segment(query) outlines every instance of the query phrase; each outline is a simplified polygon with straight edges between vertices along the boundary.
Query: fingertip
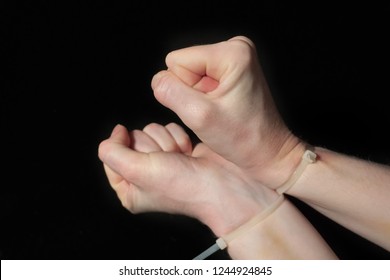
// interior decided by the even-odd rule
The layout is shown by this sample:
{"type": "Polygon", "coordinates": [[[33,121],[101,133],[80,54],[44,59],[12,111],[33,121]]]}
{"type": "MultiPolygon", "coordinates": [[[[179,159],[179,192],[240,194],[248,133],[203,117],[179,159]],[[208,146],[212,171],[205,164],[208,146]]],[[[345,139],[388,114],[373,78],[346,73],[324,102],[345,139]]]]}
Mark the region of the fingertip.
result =
{"type": "Polygon", "coordinates": [[[114,136],[118,134],[118,132],[119,134],[122,129],[123,131],[124,126],[120,124],[117,124],[114,128],[111,134],[111,136],[114,136]]]}
{"type": "Polygon", "coordinates": [[[176,51],[175,50],[170,52],[166,55],[165,60],[165,64],[169,67],[171,65],[172,65],[173,56],[176,51]]]}
{"type": "Polygon", "coordinates": [[[152,77],[151,83],[151,87],[154,91],[158,86],[159,84],[161,79],[166,75],[167,71],[168,70],[164,70],[162,71],[161,71],[157,73],[152,77]]]}
{"type": "MultiPolygon", "coordinates": [[[[119,134],[120,134],[124,127],[124,126],[120,124],[116,124],[112,131],[109,138],[104,140],[99,143],[98,150],[98,158],[102,161],[104,162],[105,155],[107,154],[111,145],[113,139],[116,139],[119,134]]],[[[119,141],[115,141],[113,142],[117,142],[119,141]]]]}
{"type": "Polygon", "coordinates": [[[98,148],[98,158],[104,163],[106,160],[107,156],[110,152],[112,145],[112,141],[109,140],[111,139],[106,139],[102,141],[101,141],[98,148]]]}
{"type": "Polygon", "coordinates": [[[152,87],[155,98],[163,105],[169,108],[170,108],[171,103],[176,99],[171,97],[173,93],[176,97],[177,90],[178,89],[176,88],[181,86],[176,78],[172,74],[167,71],[161,71],[154,76],[152,80],[152,87]]]}
{"type": "Polygon", "coordinates": [[[130,138],[128,131],[126,127],[120,124],[117,124],[114,128],[109,139],[113,142],[116,143],[126,146],[130,146],[131,139],[130,138]]]}

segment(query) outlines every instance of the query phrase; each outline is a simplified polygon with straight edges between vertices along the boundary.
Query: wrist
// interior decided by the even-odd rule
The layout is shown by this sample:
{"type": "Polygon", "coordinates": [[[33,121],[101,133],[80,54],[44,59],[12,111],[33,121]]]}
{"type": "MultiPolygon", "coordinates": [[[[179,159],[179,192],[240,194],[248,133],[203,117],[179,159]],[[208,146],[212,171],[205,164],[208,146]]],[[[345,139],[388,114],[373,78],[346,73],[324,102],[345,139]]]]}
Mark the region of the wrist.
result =
{"type": "Polygon", "coordinates": [[[251,170],[251,176],[253,177],[262,184],[272,189],[276,189],[289,179],[292,175],[301,161],[302,160],[302,156],[307,148],[307,144],[294,135],[290,133],[286,138],[286,139],[272,158],[266,163],[251,170]]]}
{"type": "MultiPolygon", "coordinates": [[[[261,222],[254,226],[251,230],[231,241],[228,245],[227,249],[229,254],[232,259],[280,259],[280,257],[274,257],[279,254],[274,245],[275,242],[278,238],[281,242],[284,238],[280,234],[277,229],[277,218],[275,221],[275,217],[280,216],[280,211],[285,207],[286,201],[284,201],[279,207],[282,209],[276,209],[272,214],[261,222]]],[[[284,245],[284,241],[279,243],[284,245]]]]}
{"type": "Polygon", "coordinates": [[[234,259],[338,259],[332,250],[315,229],[295,207],[286,198],[279,207],[262,221],[257,224],[250,230],[230,242],[227,247],[230,256],[234,259]],[[316,247],[316,251],[311,249],[316,247]]]}
{"type": "Polygon", "coordinates": [[[200,220],[209,227],[218,238],[232,232],[255,216],[267,209],[279,196],[275,191],[265,187],[256,185],[256,188],[247,187],[244,192],[241,190],[235,193],[226,193],[226,195],[219,195],[217,203],[213,206],[207,208],[209,209],[204,208],[204,218],[200,220]]]}
{"type": "Polygon", "coordinates": [[[226,180],[229,182],[223,190],[225,192],[215,195],[217,202],[214,206],[210,204],[204,208],[201,221],[204,223],[219,237],[228,233],[234,230],[256,215],[263,211],[277,199],[278,195],[275,190],[290,178],[301,161],[307,145],[303,143],[300,139],[291,134],[286,139],[274,158],[265,165],[252,170],[253,174],[238,175],[235,168],[230,171],[239,177],[245,176],[245,181],[226,180]],[[240,187],[240,185],[245,185],[245,187],[240,187]]]}

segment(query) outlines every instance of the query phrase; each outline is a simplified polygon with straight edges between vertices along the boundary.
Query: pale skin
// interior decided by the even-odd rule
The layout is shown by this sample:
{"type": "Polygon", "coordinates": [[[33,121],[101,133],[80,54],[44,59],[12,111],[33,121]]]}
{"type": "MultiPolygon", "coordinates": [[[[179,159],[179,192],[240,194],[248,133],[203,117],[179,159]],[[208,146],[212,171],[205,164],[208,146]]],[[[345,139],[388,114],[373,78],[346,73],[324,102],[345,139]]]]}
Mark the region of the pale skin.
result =
{"type": "MultiPolygon", "coordinates": [[[[153,124],[140,131],[128,132],[123,126],[117,126],[109,139],[102,142],[99,148],[99,157],[103,161],[110,183],[118,195],[123,205],[132,212],[159,211],[184,214],[198,219],[207,225],[218,236],[226,234],[271,204],[277,197],[275,189],[289,178],[299,163],[306,145],[287,128],[276,109],[259,63],[253,41],[241,36],[215,44],[191,47],[171,52],[166,59],[168,69],[156,74],[152,81],[152,86],[156,99],[162,104],[175,112],[188,127],[204,142],[193,148],[185,131],[175,124],[164,126],[153,124]]],[[[335,221],[390,251],[390,168],[386,166],[365,161],[317,147],[318,163],[309,165],[295,184],[287,193],[300,199],[335,221]]],[[[248,233],[231,242],[228,247],[230,257],[240,259],[332,259],[337,257],[314,228],[289,201],[285,200],[281,206],[265,220],[248,233]]]]}
{"type": "MultiPolygon", "coordinates": [[[[278,196],[275,191],[265,187],[252,180],[233,164],[220,156],[201,143],[193,148],[190,139],[183,129],[176,124],[172,123],[167,125],[151,124],[140,130],[127,131],[125,127],[117,125],[109,139],[102,142],[99,150],[110,183],[116,192],[124,207],[134,213],[153,211],[162,211],[170,213],[184,214],[198,219],[210,227],[217,237],[230,232],[270,205],[278,196]]],[[[332,259],[337,258],[330,248],[313,227],[289,201],[285,200],[274,213],[251,231],[231,242],[228,248],[230,257],[240,259],[332,259]]]]}

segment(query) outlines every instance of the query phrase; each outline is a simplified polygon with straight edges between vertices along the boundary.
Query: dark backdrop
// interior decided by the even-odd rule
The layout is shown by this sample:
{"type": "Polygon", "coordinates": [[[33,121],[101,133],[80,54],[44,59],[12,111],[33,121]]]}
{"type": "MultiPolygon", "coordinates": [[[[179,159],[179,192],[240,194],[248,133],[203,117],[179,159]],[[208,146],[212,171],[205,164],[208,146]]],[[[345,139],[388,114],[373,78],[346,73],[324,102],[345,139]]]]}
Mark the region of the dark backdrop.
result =
{"type": "MultiPolygon", "coordinates": [[[[150,81],[154,73],[164,68],[164,57],[171,50],[196,44],[217,42],[238,35],[245,35],[254,40],[277,104],[289,126],[296,134],[311,143],[373,161],[390,163],[388,101],[388,51],[389,9],[387,4],[375,6],[372,2],[342,6],[326,4],[307,5],[282,4],[278,1],[218,1],[177,2],[159,1],[84,1],[80,3],[49,1],[3,1],[0,5],[0,38],[1,80],[0,89],[1,129],[0,234],[0,257],[4,259],[191,259],[214,242],[214,237],[206,227],[191,218],[162,214],[133,215],[123,209],[107,182],[96,152],[99,142],[106,138],[115,124],[122,123],[130,129],[141,128],[149,122],[167,123],[181,120],[155,100],[150,87],[150,81]]],[[[337,225],[303,204],[294,201],[342,259],[389,259],[389,253],[337,225]]],[[[210,258],[228,258],[222,251],[210,258]]]]}

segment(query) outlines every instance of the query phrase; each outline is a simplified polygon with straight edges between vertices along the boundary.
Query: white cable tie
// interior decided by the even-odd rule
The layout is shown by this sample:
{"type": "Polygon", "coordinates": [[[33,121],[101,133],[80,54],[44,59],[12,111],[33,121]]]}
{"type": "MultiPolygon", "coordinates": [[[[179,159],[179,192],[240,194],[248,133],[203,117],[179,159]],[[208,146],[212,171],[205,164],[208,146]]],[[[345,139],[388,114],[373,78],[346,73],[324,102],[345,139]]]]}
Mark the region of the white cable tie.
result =
{"type": "Polygon", "coordinates": [[[317,156],[317,154],[310,150],[306,150],[303,155],[301,161],[299,165],[294,172],[287,181],[277,188],[276,191],[279,195],[285,193],[293,186],[304,171],[307,165],[311,164],[316,162],[317,156]]]}
{"type": "Polygon", "coordinates": [[[317,158],[317,154],[309,149],[303,153],[302,159],[300,163],[294,172],[287,181],[277,188],[276,187],[276,191],[279,195],[278,199],[262,212],[258,214],[242,225],[236,229],[229,233],[217,239],[215,243],[203,252],[193,259],[196,260],[203,260],[219,250],[224,250],[232,240],[252,229],[256,225],[265,219],[277,209],[281,205],[284,200],[284,196],[283,194],[293,186],[304,171],[307,165],[311,164],[316,162],[317,158]]]}

